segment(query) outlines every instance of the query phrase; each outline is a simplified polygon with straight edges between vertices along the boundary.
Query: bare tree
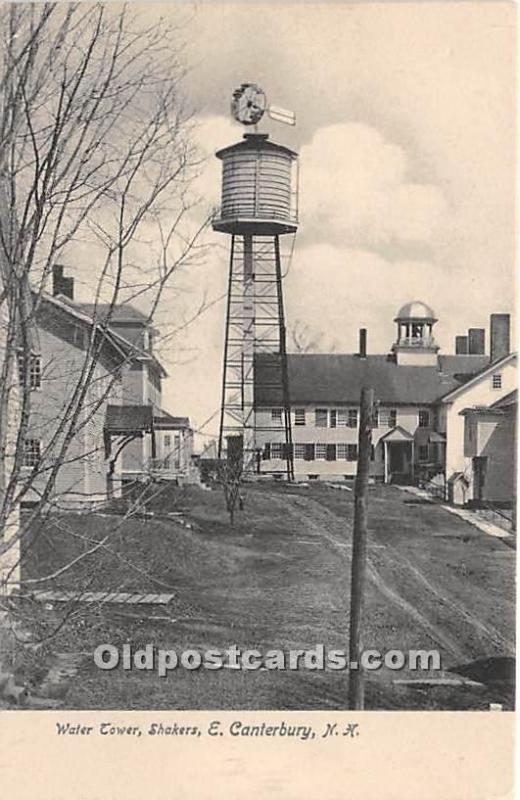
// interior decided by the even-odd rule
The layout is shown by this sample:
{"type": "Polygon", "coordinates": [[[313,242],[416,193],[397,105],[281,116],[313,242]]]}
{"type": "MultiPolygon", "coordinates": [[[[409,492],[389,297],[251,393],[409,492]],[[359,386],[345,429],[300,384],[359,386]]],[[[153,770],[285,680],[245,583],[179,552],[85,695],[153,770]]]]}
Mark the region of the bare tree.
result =
{"type": "Polygon", "coordinates": [[[323,342],[323,334],[313,332],[310,326],[306,323],[300,320],[296,320],[294,324],[289,331],[290,343],[290,347],[293,352],[299,353],[318,352],[323,342]]]}
{"type": "MultiPolygon", "coordinates": [[[[79,455],[71,450],[71,443],[88,432],[91,421],[120,390],[121,371],[136,355],[110,330],[113,310],[120,302],[137,302],[151,319],[175,272],[201,256],[200,234],[206,223],[195,210],[190,188],[201,162],[191,139],[192,122],[181,92],[184,70],[181,59],[183,29],[160,20],[151,24],[125,6],[100,4],[13,4],[1,7],[0,28],[0,350],[0,537],[4,551],[21,543],[31,547],[30,523],[47,512],[50,502],[56,504],[55,489],[58,472],[78,458],[98,453],[102,444],[93,440],[89,452],[79,455]],[[85,282],[91,291],[91,324],[83,344],[81,363],[67,365],[59,359],[44,366],[47,391],[66,382],[67,389],[53,419],[40,420],[46,431],[44,447],[28,470],[24,460],[27,438],[35,420],[31,388],[31,366],[37,346],[39,320],[45,309],[54,265],[74,257],[78,245],[92,253],[85,282]],[[17,531],[16,510],[28,492],[38,495],[26,527],[17,531]],[[120,348],[119,358],[107,365],[105,355],[120,348]]],[[[0,578],[5,583],[18,561],[15,557],[12,569],[0,578]]]]}

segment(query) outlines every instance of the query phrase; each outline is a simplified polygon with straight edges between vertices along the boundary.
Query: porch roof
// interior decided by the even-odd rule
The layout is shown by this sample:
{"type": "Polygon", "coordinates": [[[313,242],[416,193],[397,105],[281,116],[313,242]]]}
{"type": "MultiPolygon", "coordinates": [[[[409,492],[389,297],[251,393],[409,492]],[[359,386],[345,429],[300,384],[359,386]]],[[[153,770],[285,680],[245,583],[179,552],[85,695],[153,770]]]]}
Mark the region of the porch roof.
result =
{"type": "Polygon", "coordinates": [[[114,434],[125,434],[141,432],[151,432],[153,428],[153,407],[149,405],[124,405],[120,406],[112,405],[108,405],[106,410],[105,423],[105,431],[114,434]]]}
{"type": "Polygon", "coordinates": [[[400,425],[397,425],[381,437],[380,437],[379,441],[396,442],[413,442],[414,438],[407,430],[400,425]]]}
{"type": "Polygon", "coordinates": [[[174,417],[161,409],[157,409],[150,405],[108,405],[106,410],[105,423],[105,431],[112,434],[122,434],[149,432],[156,430],[170,430],[189,429],[190,425],[189,418],[185,417],[174,417]]]}

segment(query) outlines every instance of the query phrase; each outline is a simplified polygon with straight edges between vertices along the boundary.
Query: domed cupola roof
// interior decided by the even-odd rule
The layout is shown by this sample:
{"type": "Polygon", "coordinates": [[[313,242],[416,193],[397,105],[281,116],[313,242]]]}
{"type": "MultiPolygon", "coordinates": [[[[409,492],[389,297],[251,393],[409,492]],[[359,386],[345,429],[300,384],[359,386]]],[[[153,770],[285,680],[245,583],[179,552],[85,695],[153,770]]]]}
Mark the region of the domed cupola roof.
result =
{"type": "Polygon", "coordinates": [[[433,309],[421,301],[415,300],[402,306],[397,315],[394,321],[402,321],[406,320],[436,322],[437,320],[433,309]]]}

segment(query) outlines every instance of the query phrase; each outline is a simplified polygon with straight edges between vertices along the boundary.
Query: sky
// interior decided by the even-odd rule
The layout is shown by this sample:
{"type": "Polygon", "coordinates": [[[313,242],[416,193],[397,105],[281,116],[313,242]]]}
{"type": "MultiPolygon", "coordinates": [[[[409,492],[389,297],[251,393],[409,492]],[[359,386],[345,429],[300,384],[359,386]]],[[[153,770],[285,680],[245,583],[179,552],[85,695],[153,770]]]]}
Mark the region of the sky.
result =
{"type": "MultiPolygon", "coordinates": [[[[273,104],[294,110],[298,124],[293,129],[271,121],[264,128],[274,140],[298,150],[300,161],[300,224],[284,288],[288,328],[304,325],[319,341],[320,351],[356,352],[359,327],[368,327],[368,352],[387,353],[395,337],[393,318],[403,303],[418,298],[432,306],[439,320],[434,330],[442,352],[454,353],[454,337],[472,327],[487,327],[490,312],[513,312],[515,223],[514,4],[495,2],[319,3],[228,4],[213,2],[182,6],[188,70],[183,89],[195,112],[197,142],[209,159],[196,185],[208,206],[219,202],[220,163],[211,156],[217,148],[239,141],[244,130],[228,114],[232,90],[245,80],[259,83],[273,104]]],[[[203,423],[219,409],[225,306],[220,300],[170,341],[160,354],[170,375],[164,386],[164,407],[173,413],[189,415],[196,428],[213,437],[217,430],[217,415],[202,429],[203,423]]],[[[208,231],[206,240],[213,245],[203,263],[177,274],[174,297],[158,310],[157,326],[190,317],[203,299],[214,300],[226,291],[228,240],[224,234],[208,231]]],[[[167,17],[179,11],[172,3],[146,5],[146,15],[167,17]]]]}

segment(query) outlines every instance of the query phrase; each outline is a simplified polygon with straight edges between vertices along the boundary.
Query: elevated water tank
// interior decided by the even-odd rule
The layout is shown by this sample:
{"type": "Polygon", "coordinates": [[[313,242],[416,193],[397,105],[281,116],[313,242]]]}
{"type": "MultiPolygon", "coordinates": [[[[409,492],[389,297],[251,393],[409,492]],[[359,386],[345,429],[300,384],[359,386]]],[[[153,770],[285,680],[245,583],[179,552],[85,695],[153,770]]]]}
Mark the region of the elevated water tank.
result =
{"type": "Polygon", "coordinates": [[[297,229],[297,191],[295,167],[297,154],[288,148],[269,141],[267,134],[245,134],[242,141],[217,152],[216,156],[222,161],[222,199],[220,212],[212,224],[215,230],[235,234],[257,234],[274,235],[293,232],[297,229]]]}

